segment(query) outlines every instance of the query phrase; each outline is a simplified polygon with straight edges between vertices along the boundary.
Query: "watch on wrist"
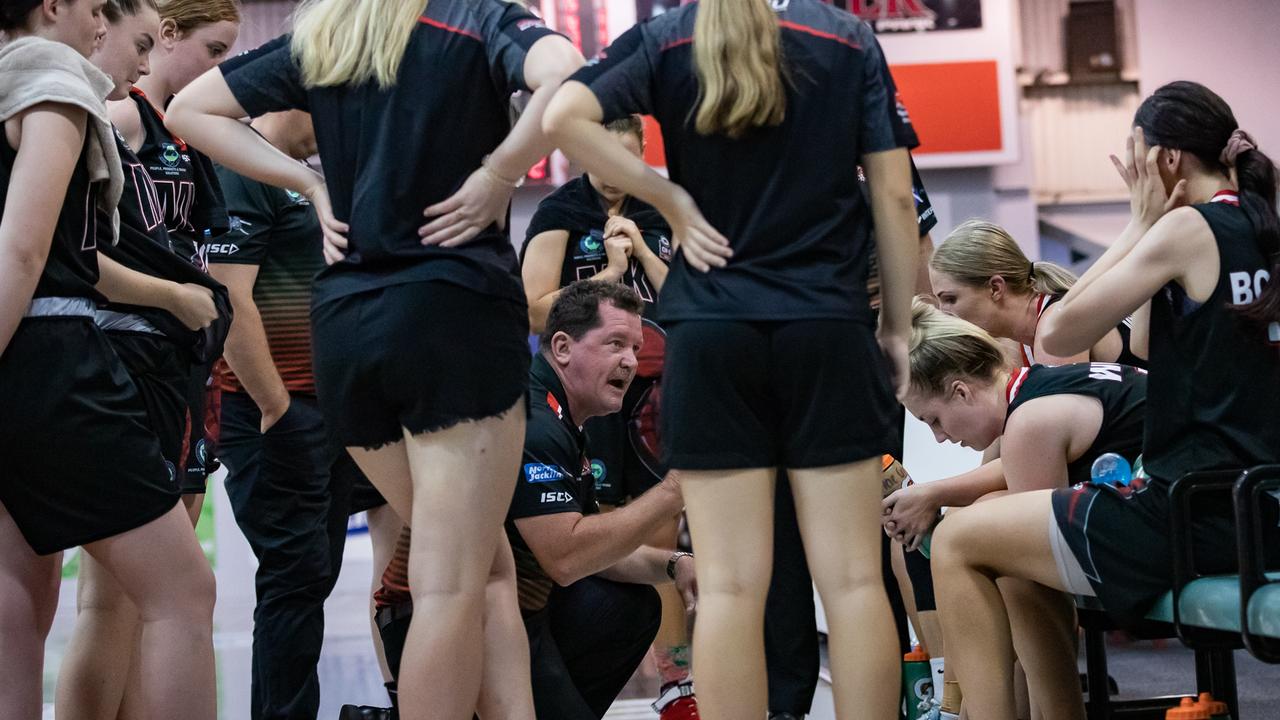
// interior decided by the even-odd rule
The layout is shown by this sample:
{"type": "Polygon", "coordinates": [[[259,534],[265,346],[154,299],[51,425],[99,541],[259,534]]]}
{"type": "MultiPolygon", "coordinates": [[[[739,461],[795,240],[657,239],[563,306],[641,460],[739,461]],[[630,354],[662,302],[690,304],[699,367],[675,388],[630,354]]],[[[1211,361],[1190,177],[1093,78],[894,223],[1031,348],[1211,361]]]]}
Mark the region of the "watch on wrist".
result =
{"type": "Polygon", "coordinates": [[[666,569],[666,573],[670,579],[674,580],[676,579],[675,572],[678,561],[683,557],[693,558],[693,554],[688,552],[679,551],[672,554],[667,563],[666,569]]]}

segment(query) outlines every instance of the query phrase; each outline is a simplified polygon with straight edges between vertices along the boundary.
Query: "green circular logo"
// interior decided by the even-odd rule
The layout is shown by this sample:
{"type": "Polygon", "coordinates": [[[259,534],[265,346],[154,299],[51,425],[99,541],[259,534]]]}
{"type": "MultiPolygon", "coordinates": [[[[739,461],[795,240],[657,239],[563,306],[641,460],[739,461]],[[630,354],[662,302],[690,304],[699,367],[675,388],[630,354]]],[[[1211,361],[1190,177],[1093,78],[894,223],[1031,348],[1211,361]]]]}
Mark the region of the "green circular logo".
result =
{"type": "Polygon", "coordinates": [[[590,464],[591,472],[594,479],[597,483],[603,480],[607,474],[606,468],[602,461],[597,459],[593,459],[590,464]]]}
{"type": "Polygon", "coordinates": [[[162,148],[161,159],[164,164],[169,167],[176,167],[180,158],[180,154],[176,146],[170,143],[165,143],[162,148]]]}

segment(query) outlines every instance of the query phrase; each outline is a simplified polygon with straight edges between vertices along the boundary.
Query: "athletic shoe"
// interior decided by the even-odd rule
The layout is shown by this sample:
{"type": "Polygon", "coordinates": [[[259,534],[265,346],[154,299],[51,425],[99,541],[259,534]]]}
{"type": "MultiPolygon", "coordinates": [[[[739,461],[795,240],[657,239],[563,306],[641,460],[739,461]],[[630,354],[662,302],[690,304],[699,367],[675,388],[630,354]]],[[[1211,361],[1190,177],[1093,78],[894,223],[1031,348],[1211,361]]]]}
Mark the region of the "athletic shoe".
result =
{"type": "Polygon", "coordinates": [[[696,698],[692,696],[687,696],[675,700],[664,707],[660,713],[660,720],[698,720],[700,717],[697,706],[696,698]]]}
{"type": "Polygon", "coordinates": [[[393,708],[387,708],[368,706],[357,706],[348,704],[343,706],[340,711],[339,720],[398,720],[398,715],[393,708]]]}

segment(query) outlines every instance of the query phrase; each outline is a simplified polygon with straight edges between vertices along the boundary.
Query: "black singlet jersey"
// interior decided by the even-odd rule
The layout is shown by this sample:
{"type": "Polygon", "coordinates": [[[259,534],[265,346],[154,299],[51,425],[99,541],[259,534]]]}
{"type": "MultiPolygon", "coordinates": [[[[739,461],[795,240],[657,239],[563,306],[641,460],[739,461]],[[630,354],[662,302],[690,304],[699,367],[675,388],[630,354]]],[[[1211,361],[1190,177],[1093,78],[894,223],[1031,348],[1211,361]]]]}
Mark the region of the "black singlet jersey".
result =
{"type": "Polygon", "coordinates": [[[138,109],[144,131],[144,142],[135,153],[153,181],[165,224],[178,254],[200,270],[206,271],[205,240],[207,229],[210,237],[218,237],[227,231],[229,222],[221,190],[211,160],[165,129],[163,115],[153,107],[141,89],[133,88],[130,95],[138,109]]]}
{"type": "Polygon", "coordinates": [[[595,480],[586,454],[583,430],[570,415],[565,391],[555,371],[540,353],[535,353],[531,365],[528,398],[529,415],[521,465],[512,502],[505,525],[515,558],[519,604],[524,613],[536,612],[545,606],[554,583],[541,566],[514,523],[518,519],[560,513],[596,514],[600,510],[595,493],[595,480]]]}
{"type": "Polygon", "coordinates": [[[411,35],[395,86],[384,90],[372,82],[356,86],[306,88],[286,36],[220,65],[227,84],[249,116],[287,109],[302,109],[311,112],[335,217],[350,225],[348,257],[322,271],[315,288],[314,303],[393,284],[431,280],[453,283],[484,294],[524,304],[517,259],[507,231],[494,223],[463,247],[447,248],[423,246],[417,230],[424,224],[423,209],[451,196],[511,131],[510,100],[515,91],[528,90],[522,65],[534,43],[554,33],[522,6],[501,0],[431,0],[411,35]]]}
{"type": "MultiPolygon", "coordinates": [[[[562,288],[577,280],[590,278],[607,267],[608,260],[604,245],[604,228],[609,219],[601,198],[585,174],[566,183],[541,201],[531,220],[520,256],[522,265],[530,241],[539,234],[550,231],[563,230],[569,233],[559,284],[562,288]]],[[[669,264],[672,256],[671,230],[657,210],[638,198],[628,197],[624,201],[618,214],[635,222],[648,248],[662,261],[669,264]]],[[[645,301],[645,317],[655,317],[658,304],[658,293],[646,275],[640,262],[633,257],[620,282],[634,290],[645,301]]]]}
{"type": "Polygon", "coordinates": [[[1212,230],[1220,258],[1219,278],[1212,295],[1198,306],[1177,283],[1170,283],[1152,299],[1150,342],[1151,372],[1144,465],[1153,478],[1168,483],[1191,471],[1244,467],[1280,461],[1280,422],[1275,418],[1280,402],[1280,324],[1257,328],[1240,317],[1238,309],[1253,302],[1270,278],[1268,260],[1257,246],[1256,234],[1234,193],[1220,193],[1212,202],[1194,205],[1212,230]]]}
{"type": "MultiPolygon", "coordinates": [[[[95,289],[99,276],[97,257],[98,237],[97,197],[100,190],[99,183],[91,183],[83,150],[72,174],[55,227],[48,257],[32,298],[51,297],[76,297],[87,298],[100,302],[105,299],[95,289]]],[[[17,153],[4,138],[0,136],[0,218],[7,211],[22,211],[5,207],[12,172],[17,153]]],[[[105,232],[110,233],[109,221],[105,232]]]]}
{"type": "Polygon", "coordinates": [[[1008,405],[1006,423],[1022,405],[1038,398],[1056,395],[1078,395],[1096,398],[1103,408],[1103,421],[1093,442],[1082,456],[1068,464],[1069,484],[1075,484],[1090,481],[1092,463],[1100,455],[1110,452],[1118,453],[1133,464],[1142,452],[1147,384],[1147,374],[1145,370],[1114,363],[1092,362],[1055,366],[1036,365],[1015,370],[1010,379],[1007,390],[1008,405]]]}
{"type": "Polygon", "coordinates": [[[780,0],[775,3],[786,70],[786,114],[781,126],[755,129],[736,140],[723,135],[701,136],[694,127],[699,91],[693,64],[692,37],[699,4],[686,5],[634,26],[607,49],[602,58],[579,71],[572,79],[587,84],[602,105],[605,122],[633,113],[653,114],[661,125],[671,178],[689,191],[709,222],[729,240],[734,253],[727,266],[704,274],[692,270],[678,253],[663,289],[661,320],[738,320],[851,319],[871,323],[867,283],[871,212],[861,192],[856,168],[864,154],[911,146],[894,131],[906,114],[883,79],[883,56],[871,30],[854,16],[816,0],[780,0]]]}
{"type": "MultiPolygon", "coordinates": [[[[1115,327],[1122,341],[1121,352],[1114,362],[1118,364],[1144,369],[1148,367],[1147,361],[1133,353],[1131,346],[1132,318],[1126,318],[1115,327]]],[[[1037,318],[1041,317],[1048,307],[1062,300],[1065,294],[1041,294],[1036,298],[1037,310],[1037,318]]],[[[1030,367],[1036,363],[1032,346],[1024,344],[1020,346],[1023,367],[1030,367]]]]}
{"type": "Polygon", "coordinates": [[[99,249],[110,258],[133,270],[172,282],[197,284],[213,290],[220,318],[202,331],[191,331],[169,312],[158,308],[110,303],[103,305],[104,310],[135,315],[144,319],[169,339],[190,352],[191,358],[201,362],[221,355],[222,341],[230,324],[230,304],[227,289],[191,264],[188,257],[181,256],[164,222],[163,201],[146,167],[117,132],[116,139],[124,174],[124,188],[119,206],[120,222],[118,244],[110,243],[110,223],[104,218],[98,219],[99,249]]]}

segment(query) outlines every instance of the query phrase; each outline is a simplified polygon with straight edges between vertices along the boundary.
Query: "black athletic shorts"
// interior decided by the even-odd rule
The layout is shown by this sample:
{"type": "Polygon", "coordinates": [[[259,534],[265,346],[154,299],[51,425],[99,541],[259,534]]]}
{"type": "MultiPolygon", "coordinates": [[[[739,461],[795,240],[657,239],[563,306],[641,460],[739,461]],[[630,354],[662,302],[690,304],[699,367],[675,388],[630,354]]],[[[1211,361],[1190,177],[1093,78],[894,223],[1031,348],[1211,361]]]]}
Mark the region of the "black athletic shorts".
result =
{"type": "Polygon", "coordinates": [[[898,411],[886,364],[870,327],[857,321],[809,320],[801,321],[687,321],[667,325],[667,351],[663,374],[662,435],[669,468],[705,470],[774,467],[799,469],[832,466],[880,456],[894,444],[898,411]]]}
{"type": "Polygon", "coordinates": [[[179,474],[182,494],[205,494],[207,487],[207,478],[220,467],[214,456],[214,442],[207,422],[210,409],[210,399],[219,396],[212,387],[210,371],[208,365],[190,365],[184,383],[184,395],[190,420],[187,442],[189,450],[186,455],[185,472],[179,474]]]}
{"type": "Polygon", "coordinates": [[[658,379],[635,377],[628,389],[620,412],[588,419],[584,424],[587,452],[595,482],[597,501],[609,505],[621,505],[641,495],[660,481],[665,474],[665,470],[655,459],[641,457],[634,444],[632,425],[640,403],[647,395],[647,391],[657,383],[658,379]]]}
{"type": "Polygon", "coordinates": [[[486,295],[446,282],[426,281],[389,286],[330,300],[312,308],[314,369],[320,406],[336,437],[346,447],[377,448],[403,439],[403,428],[414,434],[446,429],[463,421],[496,417],[516,404],[527,391],[530,355],[527,307],[522,303],[486,295]]]}
{"type": "Polygon", "coordinates": [[[137,388],[101,330],[89,318],[43,317],[23,319],[0,360],[0,499],[33,549],[43,555],[104,539],[141,526],[167,513],[179,500],[178,486],[171,480],[158,440],[149,426],[146,410],[137,388]]]}
{"type": "MultiPolygon", "coordinates": [[[[1106,611],[1126,627],[1137,626],[1159,597],[1173,588],[1173,546],[1171,542],[1171,508],[1168,483],[1154,479],[1146,481],[1135,479],[1128,487],[1100,486],[1087,483],[1056,490],[1052,496],[1052,508],[1059,529],[1106,611]]],[[[1198,501],[1191,539],[1198,572],[1205,574],[1235,573],[1238,569],[1232,501],[1225,494],[1219,497],[1208,496],[1198,501]]],[[[1273,567],[1280,554],[1280,531],[1276,531],[1275,503],[1268,505],[1264,527],[1273,528],[1267,567],[1273,567]]]]}
{"type": "Polygon", "coordinates": [[[187,457],[191,448],[190,439],[192,420],[184,394],[190,373],[190,365],[184,352],[175,344],[163,336],[130,332],[106,332],[111,345],[124,364],[136,386],[146,409],[148,426],[158,439],[170,478],[181,487],[185,487],[187,457]]]}

